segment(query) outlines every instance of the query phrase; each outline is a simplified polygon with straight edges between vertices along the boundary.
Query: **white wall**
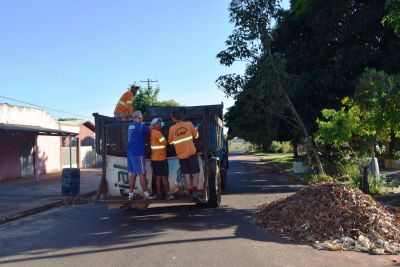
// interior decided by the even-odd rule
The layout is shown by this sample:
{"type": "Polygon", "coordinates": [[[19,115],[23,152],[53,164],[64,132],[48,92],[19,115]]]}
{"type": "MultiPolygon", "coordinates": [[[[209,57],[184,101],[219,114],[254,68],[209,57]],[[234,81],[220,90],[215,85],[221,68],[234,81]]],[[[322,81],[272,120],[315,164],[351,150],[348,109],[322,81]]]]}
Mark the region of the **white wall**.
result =
{"type": "Polygon", "coordinates": [[[78,125],[79,126],[64,125],[60,125],[60,128],[61,130],[75,133],[79,134],[80,130],[80,126],[78,125]]]}
{"type": "Polygon", "coordinates": [[[10,105],[6,103],[0,103],[0,123],[16,124],[36,126],[47,128],[60,130],[59,122],[52,116],[46,112],[42,110],[38,109],[25,107],[10,105]]]}

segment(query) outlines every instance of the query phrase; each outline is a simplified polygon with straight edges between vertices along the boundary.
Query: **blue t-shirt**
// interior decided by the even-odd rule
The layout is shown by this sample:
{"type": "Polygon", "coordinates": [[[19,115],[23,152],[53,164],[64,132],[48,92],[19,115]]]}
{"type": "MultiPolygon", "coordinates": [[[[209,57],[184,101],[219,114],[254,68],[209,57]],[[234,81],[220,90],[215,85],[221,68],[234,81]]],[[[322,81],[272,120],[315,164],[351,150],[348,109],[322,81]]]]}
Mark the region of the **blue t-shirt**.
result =
{"type": "Polygon", "coordinates": [[[150,132],[150,131],[149,127],[142,123],[138,123],[134,122],[129,124],[128,129],[128,137],[127,154],[131,156],[145,156],[145,134],[150,132]]]}

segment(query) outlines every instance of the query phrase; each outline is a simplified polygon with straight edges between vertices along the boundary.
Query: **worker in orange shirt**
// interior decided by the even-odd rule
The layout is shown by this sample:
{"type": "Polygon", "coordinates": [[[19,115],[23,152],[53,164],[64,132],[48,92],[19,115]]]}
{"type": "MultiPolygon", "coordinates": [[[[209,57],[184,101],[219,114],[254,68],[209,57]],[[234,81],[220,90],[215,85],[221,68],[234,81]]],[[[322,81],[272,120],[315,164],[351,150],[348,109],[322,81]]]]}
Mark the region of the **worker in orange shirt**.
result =
{"type": "Polygon", "coordinates": [[[133,118],[133,99],[138,91],[139,87],[136,83],[133,83],[130,87],[130,89],[121,96],[115,108],[114,112],[114,116],[115,118],[119,118],[124,121],[129,120],[127,119],[133,118]]]}
{"type": "Polygon", "coordinates": [[[182,120],[182,114],[176,110],[171,113],[171,118],[175,124],[170,127],[168,141],[169,143],[174,145],[177,156],[179,159],[180,168],[184,175],[186,183],[189,189],[189,194],[193,199],[198,200],[198,194],[197,189],[199,178],[200,169],[193,138],[198,138],[199,135],[192,122],[186,122],[182,120]]]}
{"type": "Polygon", "coordinates": [[[150,137],[151,151],[151,159],[153,174],[155,175],[157,192],[156,199],[161,200],[162,199],[161,182],[163,186],[165,191],[165,200],[171,200],[174,198],[170,191],[168,179],[168,163],[166,157],[166,149],[167,141],[160,131],[162,126],[162,122],[161,118],[154,118],[151,122],[152,128],[150,137]]]}

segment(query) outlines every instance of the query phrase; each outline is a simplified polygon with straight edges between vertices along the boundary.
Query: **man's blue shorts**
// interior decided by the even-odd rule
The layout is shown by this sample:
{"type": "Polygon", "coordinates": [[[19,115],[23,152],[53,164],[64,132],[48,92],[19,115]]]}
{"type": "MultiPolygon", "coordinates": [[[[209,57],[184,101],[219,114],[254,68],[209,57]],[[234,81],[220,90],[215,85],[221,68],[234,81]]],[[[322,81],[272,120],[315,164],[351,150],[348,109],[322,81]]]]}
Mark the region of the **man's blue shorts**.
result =
{"type": "Polygon", "coordinates": [[[128,164],[128,173],[139,174],[145,174],[146,169],[145,162],[145,157],[143,156],[129,156],[129,154],[127,158],[128,164]]]}

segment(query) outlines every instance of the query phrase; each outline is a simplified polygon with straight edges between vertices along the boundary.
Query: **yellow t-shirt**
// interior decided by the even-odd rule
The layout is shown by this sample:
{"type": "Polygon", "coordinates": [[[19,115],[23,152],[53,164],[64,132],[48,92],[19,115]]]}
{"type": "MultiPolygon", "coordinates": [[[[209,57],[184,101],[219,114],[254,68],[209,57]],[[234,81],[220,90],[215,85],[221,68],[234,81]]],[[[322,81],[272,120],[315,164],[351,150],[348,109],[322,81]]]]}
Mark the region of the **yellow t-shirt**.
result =
{"type": "Polygon", "coordinates": [[[196,149],[192,138],[198,138],[198,132],[195,128],[192,122],[179,121],[170,128],[169,133],[168,142],[174,145],[176,153],[179,159],[185,159],[192,155],[196,154],[196,149]]]}

